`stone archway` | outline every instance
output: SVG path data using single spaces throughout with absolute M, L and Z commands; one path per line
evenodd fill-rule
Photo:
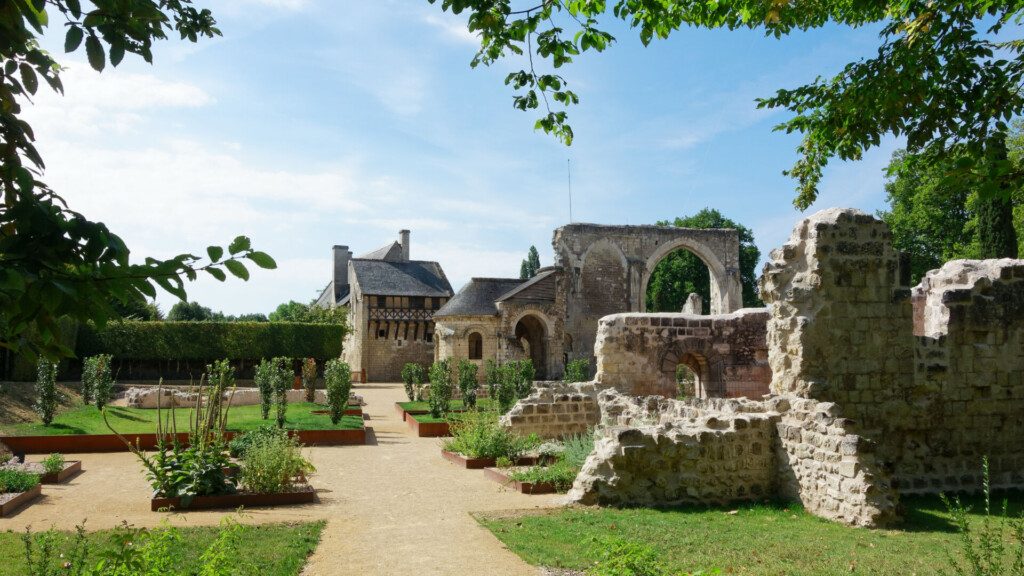
M 543 320 L 532 314 L 526 314 L 516 322 L 514 329 L 514 338 L 528 358 L 532 360 L 536 373 L 536 380 L 546 380 L 548 376 L 548 357 L 550 353 L 548 343 L 548 332 Z
M 664 346 L 659 355 L 659 364 L 660 368 L 659 385 L 667 388 L 675 385 L 676 370 L 678 365 L 682 364 L 688 367 L 696 377 L 696 396 L 704 398 L 721 397 L 726 397 L 726 385 L 723 377 L 724 365 L 723 359 L 714 350 L 706 340 L 697 338 L 688 338 L 681 340 L 674 341 Z
M 660 262 L 674 252 L 681 250 L 685 250 L 693 254 L 707 267 L 710 278 L 710 298 L 709 305 L 711 314 L 723 314 L 742 308 L 742 285 L 739 280 L 738 259 L 738 244 L 737 248 L 737 264 L 734 270 L 727 269 L 725 262 L 708 247 L 685 237 L 681 237 L 663 243 L 647 257 L 641 279 L 639 294 L 639 306 L 636 311 L 646 311 L 646 294 L 651 275 Z

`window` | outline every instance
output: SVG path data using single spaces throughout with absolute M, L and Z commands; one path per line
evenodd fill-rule
M 385 308 L 386 306 L 386 297 L 382 296 L 377 296 L 376 299 L 376 307 L 379 308 Z
M 468 355 L 470 360 L 481 360 L 483 355 L 483 345 L 481 333 L 474 332 L 469 335 L 468 342 L 468 349 L 469 347 Z

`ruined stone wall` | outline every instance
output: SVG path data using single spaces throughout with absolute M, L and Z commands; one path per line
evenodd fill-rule
M 600 415 L 597 399 L 598 388 L 592 383 L 537 382 L 531 395 L 519 401 L 501 420 L 503 425 L 511 427 L 517 433 L 523 435 L 536 434 L 542 438 L 555 439 L 586 432 L 598 424 Z
M 626 394 L 674 397 L 678 395 L 675 377 L 676 365 L 684 363 L 697 375 L 701 395 L 708 397 L 758 397 L 767 394 L 772 375 L 767 360 L 766 331 L 768 309 L 744 309 L 730 314 L 703 316 L 678 313 L 641 314 L 635 313 L 607 316 L 600 321 L 595 348 L 597 359 L 596 381 L 603 387 L 612 387 Z

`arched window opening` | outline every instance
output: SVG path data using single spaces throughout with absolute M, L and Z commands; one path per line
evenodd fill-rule
M 711 281 L 710 272 L 706 264 L 692 252 L 684 248 L 680 248 L 669 253 L 659 261 L 651 273 L 646 288 L 646 312 L 681 312 L 690 294 L 696 292 L 702 299 L 702 314 L 710 314 L 711 292 Z
M 474 332 L 469 335 L 468 340 L 468 356 L 470 360 L 481 360 L 483 357 L 483 342 L 481 333 Z

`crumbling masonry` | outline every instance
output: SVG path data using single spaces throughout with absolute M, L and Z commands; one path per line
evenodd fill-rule
M 667 504 L 690 502 L 723 502 L 779 496 L 801 501 L 811 513 L 855 525 L 876 526 L 895 520 L 899 494 L 979 489 L 982 457 L 988 455 L 994 488 L 1024 487 L 1024 260 L 955 261 L 929 273 L 912 291 L 903 273 L 909 268 L 892 246 L 886 224 L 854 209 L 829 209 L 801 221 L 784 247 L 773 251 L 760 283 L 768 310 L 709 316 L 625 314 L 606 317 L 600 321 L 595 349 L 600 369 L 593 383 L 545 387 L 516 406 L 505 419 L 511 426 L 554 435 L 597 425 L 598 442 L 569 495 L 580 503 Z M 674 346 L 677 352 L 716 350 L 720 370 L 706 372 L 704 387 L 723 397 L 739 382 L 771 382 L 767 395 L 746 393 L 747 398 L 666 399 L 675 394 L 657 375 L 664 370 L 657 355 Z M 561 422 L 549 415 L 564 413 L 572 404 L 580 414 L 600 414 L 583 423 Z M 700 335 L 689 327 L 697 318 L 711 324 Z

